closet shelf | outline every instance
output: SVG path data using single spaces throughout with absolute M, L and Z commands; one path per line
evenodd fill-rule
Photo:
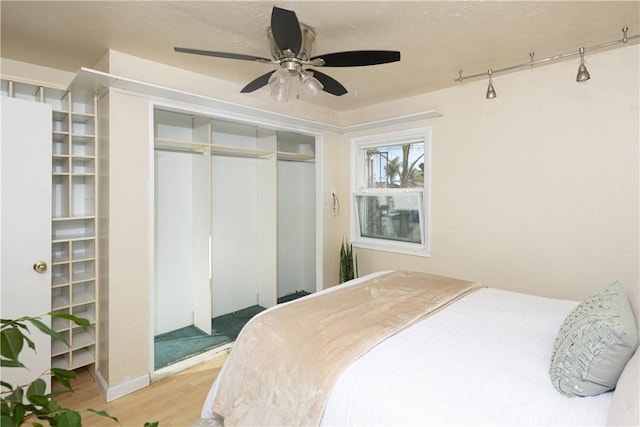
M 218 144 L 211 144 L 207 142 L 193 141 L 188 141 L 156 137 L 155 140 L 155 148 L 160 149 L 174 150 L 179 151 L 205 153 L 210 150 L 211 155 L 230 156 L 258 158 L 268 157 L 274 154 L 274 151 Z
M 278 160 L 296 161 L 305 162 L 315 162 L 315 154 L 301 154 L 289 152 L 278 151 L 277 156 Z
M 190 141 L 181 140 L 165 138 L 155 137 L 155 147 L 165 149 L 172 150 L 185 151 L 198 152 L 205 153 L 208 146 L 208 142 Z
M 258 158 L 263 157 L 268 157 L 274 154 L 274 151 L 261 150 L 252 148 L 248 148 L 225 145 L 217 144 L 211 144 L 211 151 L 212 155 L 232 156 L 249 157 L 254 157 Z

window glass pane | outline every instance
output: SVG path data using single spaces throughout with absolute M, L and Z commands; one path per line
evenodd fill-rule
M 400 193 L 356 194 L 357 211 L 361 237 L 391 240 L 405 242 L 422 244 L 422 232 L 420 223 L 422 204 L 422 194 L 418 191 L 408 193 Z
M 365 153 L 365 188 L 424 188 L 424 142 L 402 144 L 364 148 Z

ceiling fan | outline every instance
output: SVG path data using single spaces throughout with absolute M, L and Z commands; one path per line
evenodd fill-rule
M 314 28 L 300 23 L 294 11 L 273 7 L 270 26 L 267 33 L 272 59 L 243 54 L 174 47 L 175 51 L 185 53 L 274 64 L 280 65 L 278 69 L 265 73 L 249 83 L 240 91 L 247 94 L 267 85 L 271 88 L 271 96 L 280 101 L 288 101 L 297 96 L 292 88 L 294 81 L 299 80 L 306 93 L 316 94 L 321 90 L 333 95 L 342 96 L 348 92 L 344 86 L 328 75 L 305 67 L 349 67 L 374 65 L 400 61 L 400 51 L 376 50 L 367 50 L 347 51 L 311 56 L 315 35 Z

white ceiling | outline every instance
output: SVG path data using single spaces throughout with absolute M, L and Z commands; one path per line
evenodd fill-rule
M 242 86 L 270 69 L 274 65 L 175 53 L 172 47 L 177 46 L 269 57 L 266 31 L 273 5 L 295 11 L 300 21 L 315 28 L 317 37 L 314 54 L 366 49 L 401 50 L 401 62 L 357 68 L 325 68 L 321 70 L 342 83 L 350 92 L 340 98 L 324 93 L 309 102 L 340 111 L 452 86 L 460 68 L 468 75 L 528 62 L 530 51 L 539 59 L 623 38 L 621 28 L 628 26 L 630 36 L 639 33 L 640 1 L 367 1 L 137 1 L 13 1 L 1 0 L 1 55 L 6 58 L 76 72 L 82 67 L 92 67 L 110 49 L 228 80 Z

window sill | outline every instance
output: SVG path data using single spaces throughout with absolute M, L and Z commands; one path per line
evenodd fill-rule
M 383 244 L 358 241 L 353 241 L 352 246 L 357 248 L 387 252 L 408 255 L 430 258 L 431 254 L 430 250 L 423 248 L 410 248 L 403 245 Z

